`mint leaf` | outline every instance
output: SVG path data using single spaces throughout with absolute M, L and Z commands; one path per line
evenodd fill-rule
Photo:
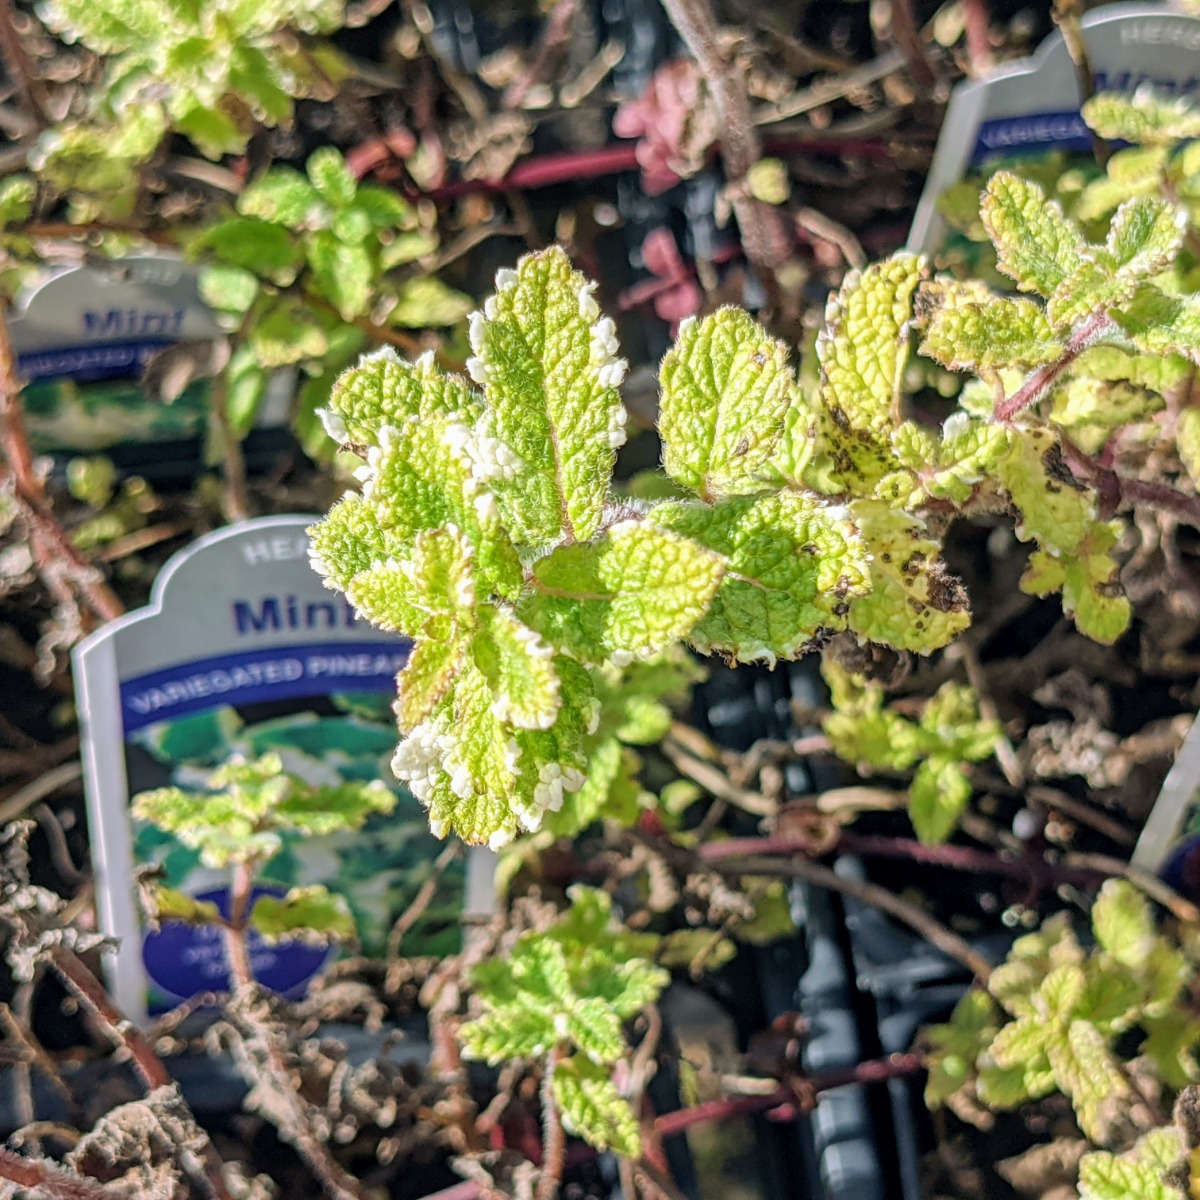
M 942 647 L 971 623 L 967 596 L 960 582 L 949 574 L 940 556 L 940 545 L 923 534 L 923 521 L 880 500 L 858 500 L 851 505 L 851 513 L 869 554 L 870 592 L 851 600 L 848 617 L 850 629 L 871 640 L 924 654 Z
M 532 594 L 520 605 L 519 616 L 552 643 L 586 663 L 649 656 L 688 636 L 706 611 L 727 569 L 722 557 L 694 541 L 644 521 L 625 521 L 611 527 L 594 543 L 563 546 L 536 562 L 532 574 Z
M 845 628 L 847 603 L 866 592 L 868 568 L 863 546 L 845 510 L 826 505 L 806 495 L 787 491 L 758 497 L 732 498 L 709 508 L 698 504 L 666 503 L 653 511 L 654 522 L 712 550 L 726 562 L 727 569 L 708 611 L 688 636 L 692 644 L 705 653 L 718 652 L 740 662 L 794 658 L 810 645 L 821 630 Z
M 479 433 L 498 442 L 495 458 L 501 465 L 491 482 L 516 540 L 540 547 L 564 538 L 586 540 L 598 531 L 616 449 L 625 441 L 625 414 L 617 389 L 624 376 L 625 362 L 619 358 L 612 320 L 600 317 L 590 286 L 571 266 L 564 252 L 556 247 L 522 258 L 515 271 L 502 271 L 497 277 L 497 292 L 470 321 L 470 337 L 475 356 L 467 364 L 472 377 L 485 388 L 488 412 Z
M 1173 1127 L 1164 1127 L 1144 1135 L 1130 1151 L 1117 1155 L 1102 1150 L 1083 1156 L 1079 1168 L 1079 1200 L 1183 1200 L 1183 1193 L 1166 1181 L 1165 1176 L 1174 1169 L 1185 1151 L 1178 1130 Z
M 1105 139 L 1153 145 L 1200 137 L 1200 113 L 1187 97 L 1169 97 L 1156 92 L 1152 87 L 1141 86 L 1132 95 L 1118 92 L 1100 92 L 1088 99 L 1082 107 L 1082 114 L 1089 127 Z
M 474 420 L 480 408 L 480 401 L 464 379 L 443 372 L 436 366 L 432 354 L 424 355 L 412 363 L 401 359 L 391 347 L 361 357 L 357 365 L 342 373 L 335 384 L 323 417 L 328 431 L 338 442 L 365 445 L 378 445 L 384 426 L 399 427 L 407 418 L 426 414 L 458 417 L 468 423 Z
M 641 1151 L 641 1138 L 639 1125 L 630 1105 L 618 1092 L 607 1069 L 581 1056 L 574 1056 L 557 1064 L 553 1078 L 554 1096 L 567 1129 L 585 1138 L 589 1143 L 602 1150 L 611 1149 L 627 1157 L 637 1158 Z
M 699 321 L 691 318 L 681 326 L 676 343 L 664 358 L 660 371 L 661 394 L 659 427 L 663 442 L 663 463 L 667 474 L 705 499 L 762 489 L 764 467 L 781 435 L 784 415 L 795 383 L 784 344 L 768 336 L 746 312 L 727 307 Z
M 999 268 L 1015 280 L 1020 290 L 1036 292 L 1047 298 L 1083 264 L 1084 239 L 1082 234 L 1064 215 L 1058 203 L 1049 200 L 1038 185 L 1006 171 L 999 171 L 988 182 L 981 205 L 981 217 L 996 248 Z
M 331 940 L 352 941 L 356 935 L 355 921 L 346 898 L 319 885 L 292 887 L 282 898 L 269 895 L 258 896 L 249 915 L 250 926 L 266 941 L 297 940 L 322 944 Z
M 1042 309 L 1029 300 L 996 298 L 945 304 L 934 310 L 919 351 L 953 370 L 987 371 L 1003 367 L 1032 367 L 1056 361 L 1063 356 L 1064 351 Z

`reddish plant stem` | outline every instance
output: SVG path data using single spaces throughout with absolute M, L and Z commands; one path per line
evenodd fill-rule
M 142 1031 L 116 1008 L 103 986 L 83 960 L 73 951 L 61 945 L 49 950 L 49 963 L 81 1006 L 116 1040 L 123 1044 L 138 1074 L 149 1091 L 175 1085 L 150 1041 Z M 213 1144 L 206 1137 L 201 1167 L 203 1178 L 214 1200 L 232 1200 L 224 1179 L 224 1166 Z
M 914 81 L 926 92 L 930 92 L 937 83 L 937 77 L 921 39 L 919 30 L 910 0 L 890 0 L 891 19 L 890 30 L 893 41 L 903 53 Z
M 1090 315 L 1075 328 L 1060 358 L 1035 370 L 1014 394 L 996 405 L 994 419 L 1003 422 L 1010 422 L 1023 411 L 1044 399 L 1061 376 L 1081 354 L 1097 342 L 1113 325 L 1111 318 L 1102 310 Z
M 799 1095 L 814 1097 L 824 1091 L 855 1084 L 868 1084 L 917 1073 L 925 1068 L 922 1056 L 913 1052 L 864 1062 L 849 1068 L 840 1069 L 806 1079 L 797 1079 L 794 1086 L 782 1086 L 771 1094 L 723 1098 L 658 1116 L 655 1121 L 655 1129 L 662 1137 L 672 1136 L 698 1124 L 727 1120 L 731 1117 L 762 1111 L 779 1110 L 779 1119 L 794 1119 L 811 1110 L 811 1104 L 797 1101 Z
M 1179 520 L 1196 528 L 1200 528 L 1200 498 L 1164 484 L 1125 477 L 1099 460 L 1086 454 L 1068 438 L 1060 434 L 1064 458 L 1076 477 L 1094 487 L 1109 511 L 1114 511 L 1123 504 L 1130 507 L 1139 503 L 1171 514 Z
M 1042 888 L 1066 884 L 1084 887 L 1094 886 L 1107 877 L 1102 872 L 1060 866 L 1036 857 L 1010 857 L 979 849 L 954 845 L 927 845 L 911 839 L 841 833 L 836 848 L 847 853 L 870 857 L 900 858 L 919 863 L 982 874 L 994 874 L 1032 883 Z M 701 858 L 710 863 L 751 854 L 788 856 L 811 854 L 813 845 L 801 839 L 769 838 L 731 838 L 703 845 L 698 852 Z
M 851 1067 L 837 1069 L 815 1076 L 795 1079 L 792 1086 L 782 1086 L 768 1095 L 740 1096 L 721 1098 L 660 1115 L 654 1121 L 654 1130 L 661 1138 L 677 1135 L 694 1126 L 768 1110 L 768 1119 L 795 1120 L 811 1110 L 811 1105 L 799 1101 L 799 1097 L 813 1097 L 832 1089 L 856 1084 L 867 1085 L 919 1073 L 925 1069 L 923 1057 L 915 1053 L 899 1053 L 880 1059 L 868 1060 Z M 476 1200 L 482 1193 L 475 1181 L 466 1181 L 426 1196 L 422 1200 Z
M 223 929 L 226 953 L 229 961 L 231 975 L 236 988 L 246 988 L 254 985 L 254 977 L 247 939 L 248 916 L 253 890 L 253 872 L 250 863 L 240 862 L 234 866 L 230 903 L 230 919 Z
M 172 1080 L 156 1051 L 141 1030 L 118 1010 L 95 975 L 75 952 L 62 946 L 56 946 L 49 951 L 50 964 L 75 998 L 113 1036 L 123 1043 L 138 1074 L 148 1089 L 171 1086 Z
M 25 510 L 34 558 L 47 585 L 59 600 L 70 601 L 76 593 L 94 615 L 107 622 L 123 615 L 124 607 L 105 581 L 101 572 L 77 549 L 49 506 L 26 434 L 16 360 L 5 315 L 0 311 L 0 443 L 16 496 Z
M 44 1160 L 28 1158 L 0 1146 L 0 1176 L 36 1193 L 40 1193 L 61 1200 L 127 1200 L 128 1194 L 125 1190 L 110 1187 L 85 1177 L 70 1174 Z
M 963 5 L 964 24 L 970 72 L 973 77 L 977 78 L 990 69 L 992 62 L 992 51 L 989 14 L 986 0 L 964 0 Z
M 748 260 L 756 267 L 773 306 L 778 292 L 774 271 L 790 254 L 790 241 L 780 211 L 750 196 L 740 185 L 763 153 L 742 76 L 733 64 L 726 62 L 719 50 L 717 24 L 709 0 L 663 0 L 663 5 L 680 36 L 695 59 L 713 100 L 721 130 L 720 143 L 726 175 L 734 185 L 731 200 Z

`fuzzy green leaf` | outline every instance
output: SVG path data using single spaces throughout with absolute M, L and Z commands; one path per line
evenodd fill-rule
M 320 213 L 322 203 L 320 194 L 303 175 L 289 167 L 277 166 L 271 168 L 245 188 L 238 200 L 238 212 L 245 216 L 254 217 L 293 229 L 302 228 L 315 214 Z
M 311 836 L 358 829 L 370 814 L 391 812 L 397 797 L 378 781 L 317 787 L 285 772 L 278 754 L 268 754 L 253 762 L 233 760 L 213 772 L 207 780 L 208 792 L 187 792 L 179 788 L 164 788 L 139 794 L 133 801 L 133 815 L 175 835 L 185 845 L 198 850 L 206 866 L 220 869 L 234 863 L 264 862 L 281 848 L 280 833 L 290 830 Z
M 557 1064 L 553 1078 L 553 1092 L 566 1128 L 601 1150 L 611 1149 L 627 1157 L 637 1159 L 641 1150 L 640 1127 L 631 1106 L 618 1092 L 605 1068 L 579 1056 L 575 1056 Z
M 1200 113 L 1187 97 L 1167 97 L 1149 87 L 1141 87 L 1132 95 L 1116 92 L 1101 92 L 1088 99 L 1082 107 L 1082 114 L 1089 127 L 1101 137 L 1109 140 L 1145 144 L 1167 143 L 1200 137 Z
M 1183 1200 L 1183 1193 L 1166 1182 L 1165 1176 L 1175 1167 L 1185 1151 L 1178 1131 L 1173 1125 L 1151 1131 L 1142 1137 L 1132 1149 L 1118 1156 L 1101 1150 L 1084 1156 L 1080 1162 L 1078 1183 L 1080 1200 Z
M 420 531 L 453 526 L 470 544 L 474 557 L 474 570 L 481 587 L 511 596 L 521 587 L 522 577 L 517 555 L 502 526 L 496 506 L 476 472 L 476 465 L 470 456 L 470 430 L 461 423 L 430 414 L 408 418 L 402 425 L 383 429 L 381 447 L 368 458 L 369 473 L 362 495 L 393 545 L 411 547 Z M 352 601 L 367 612 L 367 597 L 358 598 L 352 585 L 347 590 Z
M 1179 415 L 1176 425 L 1176 447 L 1181 461 L 1194 485 L 1200 486 L 1200 407 L 1191 406 L 1184 409 Z
M 397 327 L 416 329 L 447 327 L 455 325 L 470 313 L 472 301 L 466 294 L 450 287 L 434 276 L 424 275 L 406 281 L 399 290 L 394 303 L 387 313 L 387 324 Z M 400 259 L 398 243 L 392 243 L 390 253 L 385 250 L 384 255 L 389 265 L 396 265 L 398 260 L 409 261 L 436 248 L 436 240 L 431 247 L 427 235 L 408 235 L 422 240 L 408 243 L 415 252 Z
M 958 1001 L 948 1023 L 927 1027 L 923 1033 L 928 1046 L 928 1077 L 925 1090 L 925 1104 L 932 1109 L 939 1108 L 974 1076 L 975 1062 L 997 1033 L 997 1009 L 987 992 L 973 987 Z
M 981 302 L 958 303 L 937 308 L 930 319 L 919 351 L 953 370 L 988 370 L 999 367 L 1029 368 L 1058 360 L 1065 353 L 1042 309 L 1029 300 L 997 298 Z
M 498 718 L 519 728 L 547 729 L 555 722 L 559 708 L 559 682 L 552 663 L 553 651 L 540 637 L 509 612 L 492 606 L 484 606 L 480 611 L 480 629 L 474 643 L 475 662 L 488 680 L 494 696 L 493 708 Z
M 1108 1044 L 1096 1026 L 1085 1020 L 1072 1020 L 1066 1028 L 1065 1037 L 1056 1033 L 1047 1042 L 1047 1054 L 1058 1087 L 1071 1098 L 1079 1126 L 1093 1141 L 1103 1143 L 1109 1135 L 1110 1126 L 1128 1100 L 1130 1088 Z
M 219 907 L 210 901 L 201 901 L 177 889 L 155 884 L 150 892 L 151 908 L 154 919 L 160 923 L 177 922 L 200 926 L 217 924 L 221 919 Z
M 1036 292 L 1047 298 L 1083 264 L 1084 235 L 1064 216 L 1059 203 L 1049 200 L 1038 185 L 1006 171 L 999 171 L 989 181 L 981 205 L 981 217 L 996 248 L 999 268 L 1015 280 L 1020 290 Z
M 937 845 L 944 842 L 954 830 L 970 798 L 972 788 L 961 763 L 953 759 L 930 757 L 919 765 L 909 790 L 909 814 L 920 842 Z
M 27 220 L 31 213 L 37 194 L 37 186 L 35 180 L 26 175 L 12 175 L 0 182 L 0 230 Z
M 1124 880 L 1109 879 L 1105 882 L 1092 909 L 1091 920 L 1098 943 L 1117 962 L 1135 972 L 1143 967 L 1157 939 L 1157 935 L 1148 901 L 1136 887 Z
M 334 387 L 324 419 L 329 433 L 337 442 L 364 445 L 377 445 L 384 426 L 399 426 L 409 417 L 424 415 L 461 416 L 463 420 L 473 421 L 481 403 L 468 384 L 461 377 L 444 373 L 435 364 L 432 354 L 422 356 L 413 363 L 401 359 L 392 348 L 388 347 L 362 357 L 356 366 L 342 373 Z
M 460 1027 L 458 1035 L 465 1057 L 494 1065 L 515 1059 L 537 1057 L 547 1053 L 557 1037 L 540 1012 L 520 1012 L 509 1006 L 500 1011 L 485 1014 L 468 1022 Z
M 851 601 L 848 626 L 866 639 L 924 654 L 944 646 L 971 623 L 966 594 L 960 582 L 948 573 L 940 556 L 940 544 L 923 535 L 923 521 L 880 500 L 863 500 L 852 503 L 851 512 L 870 557 L 870 592 Z
M 769 336 L 745 311 L 727 307 L 699 321 L 691 319 L 681 326 L 676 343 L 663 360 L 660 372 L 661 397 L 659 426 L 663 442 L 663 465 L 670 476 L 705 499 L 761 490 L 765 465 L 781 436 L 784 416 L 795 383 L 784 344 Z
M 599 663 L 616 656 L 644 657 L 665 649 L 674 642 L 689 635 L 710 604 L 726 570 L 723 557 L 687 538 L 642 521 L 626 521 L 613 526 L 593 543 L 563 546 L 535 563 L 533 571 L 533 594 L 521 607 L 521 617 L 548 640 L 585 662 Z
M 567 534 L 583 541 L 598 532 L 616 448 L 624 442 L 625 411 L 617 391 L 626 367 L 618 356 L 613 321 L 601 317 L 589 284 L 572 269 L 564 251 L 555 247 L 523 258 L 515 269 L 497 275 L 497 292 L 470 321 L 470 337 L 475 356 L 467 363 L 471 376 L 485 388 L 488 409 L 485 428 L 479 431 L 498 442 L 498 471 L 493 482 L 508 524 L 518 541 L 548 546 Z
M 333 146 L 323 146 L 312 153 L 306 164 L 306 172 L 314 188 L 334 209 L 345 209 L 354 202 L 357 189 L 357 183 L 341 153 Z
M 258 294 L 259 284 L 255 275 L 241 267 L 215 265 L 204 269 L 200 276 L 199 287 L 201 298 L 211 307 L 221 312 L 243 314 L 248 310 Z
M 1009 453 L 996 464 L 996 478 L 1008 492 L 1018 515 L 1016 534 L 1022 541 L 1035 540 L 1049 553 L 1070 553 L 1080 546 L 1095 524 L 1095 497 L 1077 481 L 1064 460 L 1058 440 L 1051 430 L 1043 428 L 1020 428 L 1012 437 Z
M 727 571 L 708 611 L 688 638 L 703 653 L 717 652 L 741 662 L 795 658 L 824 629 L 844 629 L 847 602 L 866 593 L 868 569 L 864 549 L 844 510 L 825 505 L 806 495 L 786 491 L 765 496 L 732 498 L 713 507 L 684 503 L 667 503 L 654 510 L 654 522 L 708 547 L 727 562 Z
M 371 255 L 364 246 L 345 243 L 333 234 L 322 231 L 308 236 L 305 241 L 308 262 L 312 273 L 312 281 L 318 294 L 334 305 L 343 320 L 350 321 L 365 314 L 370 304 L 375 272 Z
M 1136 347 L 1151 354 L 1178 354 L 1200 364 L 1200 297 L 1192 294 L 1181 297 L 1171 296 L 1150 285 L 1145 285 L 1137 290 L 1130 301 L 1111 314 Z
M 1021 590 L 1034 595 L 1045 596 L 1062 589 L 1064 611 L 1073 618 L 1081 632 L 1096 641 L 1106 644 L 1114 643 L 1127 629 L 1132 615 L 1132 607 L 1121 586 L 1118 565 L 1111 553 L 1122 533 L 1121 522 L 1095 522 L 1079 545 L 1072 551 L 1055 556 L 1043 550 L 1033 551 L 1020 582 Z
M 907 355 L 907 333 L 912 310 L 912 295 L 921 277 L 920 261 L 914 256 L 900 255 L 847 276 L 836 299 L 830 300 L 826 310 L 826 327 L 816 345 L 822 372 L 822 399 L 838 429 L 858 431 L 884 440 L 890 431 Z
M 204 251 L 228 265 L 239 267 L 279 285 L 286 286 L 292 282 L 302 259 L 302 253 L 296 241 L 285 228 L 257 218 L 236 216 L 207 227 L 189 246 L 193 255 Z
M 345 897 L 319 885 L 293 887 L 282 898 L 264 894 L 255 901 L 249 917 L 250 926 L 266 941 L 295 940 L 320 943 L 331 941 L 352 941 L 356 935 L 355 920 Z
M 401 733 L 410 732 L 428 718 L 445 697 L 464 660 L 467 643 L 453 617 L 429 617 L 420 629 L 422 635 L 416 643 L 404 668 L 397 677 L 397 697 L 395 709 Z
M 1173 259 L 1180 248 L 1187 216 L 1182 209 L 1154 195 L 1126 200 L 1114 214 L 1105 247 L 1086 247 L 1082 265 L 1060 284 L 1051 298 L 1047 310 L 1050 319 L 1058 327 L 1066 329 L 1090 314 L 1125 304 L 1133 295 L 1142 281 L 1162 272 Z

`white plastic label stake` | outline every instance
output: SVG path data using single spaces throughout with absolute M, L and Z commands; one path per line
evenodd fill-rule
M 1054 32 L 1029 59 L 1002 66 L 982 80 L 960 83 L 953 92 L 908 242 L 911 252 L 932 255 L 941 247 L 945 225 L 937 210 L 938 199 L 969 172 L 989 170 L 1014 159 L 1054 151 L 1068 151 L 1092 161 L 1091 135 L 1081 117 L 1077 77 L 1061 33 Z M 1081 26 L 1098 89 L 1129 93 L 1145 83 L 1173 96 L 1196 96 L 1200 91 L 1200 18 L 1159 5 L 1123 3 L 1106 5 L 1083 16 Z
M 1200 715 L 1193 722 L 1165 779 L 1137 842 L 1131 861 L 1132 865 L 1150 873 L 1158 871 L 1183 830 L 1189 811 L 1200 791 Z

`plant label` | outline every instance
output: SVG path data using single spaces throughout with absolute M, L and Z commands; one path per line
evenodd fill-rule
M 23 396 L 30 442 L 40 452 L 94 452 L 129 443 L 196 439 L 204 434 L 208 417 L 208 381 L 201 369 L 193 381 L 181 380 L 181 394 L 166 400 L 143 381 L 148 366 L 169 347 L 192 343 L 199 356 L 222 332 L 212 311 L 200 300 L 198 268 L 171 257 L 137 256 L 97 265 L 88 265 L 53 274 L 27 295 L 9 325 L 19 373 L 27 383 Z M 286 420 L 293 380 L 287 372 L 272 375 L 261 411 L 260 424 L 280 424 Z
M 1062 35 L 1057 31 L 1028 59 L 1003 66 L 981 80 L 962 83 L 954 89 L 907 246 L 912 252 L 931 255 L 957 248 L 969 259 L 971 240 L 955 235 L 955 227 L 976 218 L 979 193 L 987 177 L 1000 167 L 1057 179 L 1073 168 L 1100 174 L 1092 153 L 1092 137 L 1081 116 L 1077 76 Z M 1174 97 L 1200 94 L 1200 18 L 1160 6 L 1125 3 L 1104 6 L 1082 17 L 1082 30 L 1098 91 L 1132 92 L 1144 84 Z
M 119 943 L 110 964 L 112 990 L 122 1009 L 136 1018 L 228 984 L 217 930 L 165 923 L 157 934 L 144 932 L 135 895 L 135 872 L 156 867 L 166 885 L 221 905 L 228 879 L 202 866 L 198 853 L 169 834 L 131 820 L 130 801 L 140 791 L 170 784 L 199 787 L 210 770 L 237 753 L 249 759 L 276 751 L 289 771 L 315 784 L 382 779 L 394 785 L 401 799 L 391 815 L 376 814 L 360 832 L 288 841 L 256 880 L 264 892 L 320 883 L 347 898 L 365 954 L 383 955 L 393 925 L 431 874 L 441 849 L 420 804 L 396 784 L 389 765 L 398 738 L 391 709 L 397 673 L 406 661 L 410 643 L 361 621 L 343 596 L 325 589 L 309 562 L 307 529 L 316 516 L 279 516 L 250 521 L 209 534 L 169 560 L 156 582 L 150 606 L 109 624 L 78 646 L 74 658 L 98 907 L 103 930 Z M 492 853 L 476 848 L 441 874 L 434 901 L 404 939 L 404 953 L 439 955 L 458 950 L 464 914 L 492 911 Z M 328 956 L 325 949 L 288 941 L 272 944 L 252 942 L 252 961 L 259 982 L 285 994 L 300 993 Z

